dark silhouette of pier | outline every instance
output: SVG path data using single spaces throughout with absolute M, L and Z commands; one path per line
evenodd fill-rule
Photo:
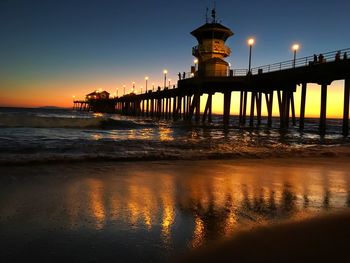
M 350 78 L 350 61 L 347 57 L 350 49 L 345 49 L 307 57 L 296 59 L 296 48 L 294 52 L 294 59 L 282 62 L 259 67 L 251 68 L 251 50 L 254 40 L 249 40 L 250 49 L 249 68 L 232 70 L 225 60 L 231 53 L 230 48 L 225 45 L 226 40 L 234 34 L 230 29 L 218 23 L 213 9 L 211 23 L 206 23 L 190 33 L 198 40 L 198 45 L 192 48 L 192 54 L 196 59 L 198 66 L 191 67 L 191 72 L 186 74 L 179 73 L 179 79 L 175 88 L 167 87 L 165 79 L 163 89 L 159 88 L 155 91 L 149 91 L 143 94 L 137 94 L 133 93 L 112 99 L 106 108 L 111 111 L 110 105 L 114 103 L 116 112 L 127 115 L 141 116 L 191 121 L 194 117 L 196 122 L 202 121 L 204 123 L 212 121 L 212 96 L 216 93 L 224 94 L 223 109 L 223 125 L 229 125 L 232 92 L 240 93 L 239 112 L 239 125 L 246 125 L 249 117 L 249 126 L 253 126 L 256 121 L 259 126 L 261 123 L 262 107 L 266 106 L 268 115 L 267 126 L 272 126 L 272 112 L 275 94 L 277 95 L 280 123 L 281 128 L 287 128 L 291 122 L 293 126 L 297 124 L 295 113 L 294 95 L 298 84 L 302 86 L 299 122 L 300 129 L 304 127 L 307 85 L 313 82 L 321 86 L 320 126 L 320 132 L 324 134 L 326 130 L 327 94 L 330 84 L 337 80 L 345 80 L 343 103 L 343 134 L 348 136 L 349 126 L 349 100 Z M 105 107 L 99 102 L 93 99 L 87 103 L 78 100 L 75 107 L 100 111 Z M 200 112 L 200 99 L 204 94 L 208 95 L 204 112 Z M 248 94 L 250 98 L 250 108 L 248 112 L 247 107 Z
M 323 62 L 315 62 L 313 56 L 281 62 L 252 69 L 250 74 L 247 70 L 228 71 L 227 76 L 213 76 L 205 77 L 195 76 L 179 80 L 175 89 L 166 88 L 154 92 L 150 91 L 143 94 L 129 94 L 116 99 L 116 111 L 121 114 L 130 115 L 162 118 L 178 120 L 180 119 L 189 121 L 193 120 L 205 122 L 212 122 L 212 96 L 216 93 L 224 94 L 223 113 L 223 125 L 229 125 L 232 92 L 240 93 L 239 114 L 240 125 L 246 125 L 249 117 L 249 126 L 253 126 L 255 122 L 260 126 L 262 107 L 266 105 L 268 116 L 267 126 L 272 126 L 272 109 L 274 98 L 276 94 L 279 108 L 280 126 L 285 129 L 291 124 L 296 125 L 294 97 L 297 85 L 301 85 L 301 100 L 299 122 L 300 129 L 304 127 L 307 85 L 311 83 L 315 83 L 321 86 L 320 130 L 323 134 L 326 129 L 327 94 L 330 84 L 337 80 L 345 80 L 343 103 L 343 134 L 348 136 L 349 124 L 349 101 L 350 79 L 350 59 L 344 59 L 336 60 L 336 55 L 339 51 L 325 53 Z M 200 98 L 204 94 L 208 95 L 204 112 L 200 113 Z M 248 94 L 250 94 L 250 108 L 248 113 L 247 104 Z M 350 49 L 345 49 L 340 51 L 342 55 L 350 51 Z

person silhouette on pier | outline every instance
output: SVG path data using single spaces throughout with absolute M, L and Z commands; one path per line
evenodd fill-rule
M 313 61 L 315 65 L 317 62 L 317 56 L 318 55 L 314 54 L 314 60 Z
M 344 52 L 343 59 L 346 60 L 347 60 L 347 52 Z
M 324 58 L 323 54 L 319 54 L 319 55 L 318 59 L 320 63 L 323 63 L 324 62 Z
M 181 79 L 181 73 L 179 71 L 178 75 L 180 81 Z
M 338 51 L 335 56 L 335 61 L 339 61 L 340 59 L 340 53 L 341 55 L 340 51 Z
M 186 73 L 184 71 L 183 73 L 183 79 L 187 78 L 186 77 Z

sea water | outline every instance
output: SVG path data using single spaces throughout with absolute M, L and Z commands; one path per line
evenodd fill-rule
M 99 114 L 76 111 L 65 109 L 42 109 L 0 108 L 0 163 L 21 163 L 94 160 L 124 160 L 205 159 L 236 158 L 278 156 L 296 156 L 326 154 L 331 146 L 346 146 L 350 145 L 350 138 L 341 136 L 342 124 L 341 119 L 328 119 L 327 124 L 327 132 L 325 136 L 321 136 L 318 129 L 319 123 L 317 119 L 306 119 L 305 127 L 302 131 L 290 124 L 290 128 L 282 131 L 279 127 L 279 119 L 274 117 L 272 128 L 267 128 L 266 121 L 263 117 L 262 124 L 258 127 L 240 127 L 236 116 L 230 117 L 230 125 L 227 129 L 222 126 L 222 117 L 213 115 L 213 123 L 204 125 L 199 123 L 135 117 L 127 117 L 116 114 Z
M 319 135 L 317 119 L 307 119 L 304 131 L 292 126 L 288 130 L 279 129 L 278 117 L 273 119 L 273 128 L 267 128 L 265 118 L 260 126 L 240 127 L 236 116 L 231 117 L 229 128 L 222 127 L 222 116 L 214 116 L 211 124 L 132 117 L 125 117 L 115 114 L 98 114 L 61 109 L 32 109 L 0 108 L 0 242 L 2 260 L 11 262 L 33 259 L 37 261 L 58 262 L 168 262 L 191 250 L 225 238 L 229 238 L 242 229 L 251 229 L 262 224 L 272 224 L 286 220 L 302 220 L 308 217 L 350 208 L 350 165 L 347 161 L 350 139 L 341 135 L 341 120 L 328 120 L 326 136 Z M 322 158 L 291 158 L 290 157 L 315 157 Z

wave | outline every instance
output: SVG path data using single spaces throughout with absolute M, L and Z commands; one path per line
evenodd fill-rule
M 350 156 L 350 148 L 347 146 L 338 146 L 331 147 L 319 146 L 307 147 L 302 149 L 298 148 L 286 148 L 282 147 L 277 149 L 273 149 L 264 147 L 247 147 L 243 149 L 238 149 L 224 152 L 216 150 L 212 151 L 193 150 L 188 150 L 170 149 L 168 146 L 161 149 L 153 149 L 150 147 L 143 147 L 143 149 L 138 149 L 126 145 L 122 148 L 120 144 L 118 149 L 115 148 L 110 151 L 102 152 L 97 148 L 89 152 L 51 152 L 19 153 L 0 153 L 0 165 L 21 165 L 67 163 L 94 162 L 114 161 L 115 162 L 144 161 L 153 161 L 194 160 L 233 160 L 256 159 L 265 159 L 306 158 L 323 158 L 327 159 L 334 158 L 343 158 L 348 159 Z
M 15 114 L 17 115 L 0 115 L 0 127 L 5 128 L 80 128 L 113 129 L 135 129 L 137 128 L 152 125 L 150 124 L 142 124 L 136 123 L 132 121 L 120 120 L 116 120 L 111 118 L 101 117 L 88 118 L 70 117 L 53 117 L 31 116 L 21 115 Z

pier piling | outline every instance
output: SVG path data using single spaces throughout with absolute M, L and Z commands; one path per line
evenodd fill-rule
M 326 112 L 327 94 L 327 84 L 322 84 L 321 87 L 321 101 L 320 118 L 320 133 L 323 134 L 325 133 L 326 129 Z
M 344 88 L 344 96 L 343 121 L 343 135 L 346 136 L 349 134 L 349 100 L 350 82 L 350 78 L 346 78 L 348 79 L 345 79 Z

